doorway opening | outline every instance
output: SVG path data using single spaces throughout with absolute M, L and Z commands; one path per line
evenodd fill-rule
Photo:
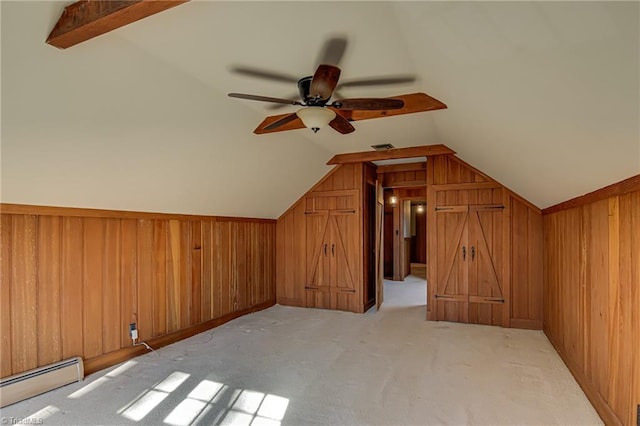
M 375 217 L 376 305 L 379 311 L 381 304 L 407 307 L 411 306 L 418 310 L 423 310 L 426 318 L 428 298 L 426 274 L 427 264 L 427 157 L 412 157 L 375 161 L 376 212 Z
M 426 239 L 426 197 L 421 194 L 416 196 L 417 188 L 385 188 L 385 212 L 383 225 L 384 241 L 383 245 L 385 265 L 384 271 L 385 303 L 395 306 L 422 306 L 426 307 L 427 302 L 426 255 L 427 244 Z

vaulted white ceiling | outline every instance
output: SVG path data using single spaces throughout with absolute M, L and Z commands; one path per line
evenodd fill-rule
M 640 2 L 221 2 L 193 1 L 62 51 L 44 43 L 67 2 L 1 1 L 2 202 L 115 209 L 276 218 L 330 168 L 324 163 L 335 154 L 367 150 L 372 144 L 391 143 L 397 147 L 443 143 L 458 152 L 459 156 L 542 208 L 640 173 Z M 246 77 L 229 71 L 236 64 L 302 77 L 313 73 L 324 40 L 337 34 L 348 38 L 347 50 L 340 65 L 343 80 L 413 73 L 418 81 L 398 86 L 343 89 L 347 97 L 389 96 L 422 91 L 448 104 L 447 110 L 356 122 L 356 132 L 344 136 L 326 128 L 315 134 L 306 129 L 257 136 L 251 132 L 265 116 L 295 110 L 287 107 L 274 113 L 267 104 L 228 98 L 229 91 L 287 98 L 297 92 L 292 85 Z

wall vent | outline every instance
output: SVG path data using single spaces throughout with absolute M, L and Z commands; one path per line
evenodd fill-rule
M 396 148 L 392 144 L 388 143 L 385 143 L 387 144 L 383 144 L 373 145 L 371 146 L 374 150 L 379 151 L 384 151 Z
M 4 378 L 0 382 L 0 408 L 57 388 L 84 379 L 84 373 L 83 362 L 80 356 L 45 366 L 29 371 Z

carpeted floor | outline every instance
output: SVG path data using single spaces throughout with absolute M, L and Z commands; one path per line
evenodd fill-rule
M 90 376 L 83 381 L 5 408 L 1 414 L 3 423 L 8 424 L 32 415 L 30 423 L 78 425 L 108 424 L 169 425 L 205 424 L 300 425 L 569 425 L 602 424 L 594 410 L 542 332 L 440 322 L 425 322 L 425 281 L 416 277 L 409 277 L 404 283 L 386 282 L 385 303 L 380 312 L 371 311 L 363 315 L 342 312 L 278 306 L 240 318 L 220 327 Z

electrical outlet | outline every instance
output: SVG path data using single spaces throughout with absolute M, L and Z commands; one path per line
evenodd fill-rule
M 130 338 L 131 336 L 132 340 L 136 340 L 138 337 L 138 333 L 136 323 L 131 323 L 129 326 Z

